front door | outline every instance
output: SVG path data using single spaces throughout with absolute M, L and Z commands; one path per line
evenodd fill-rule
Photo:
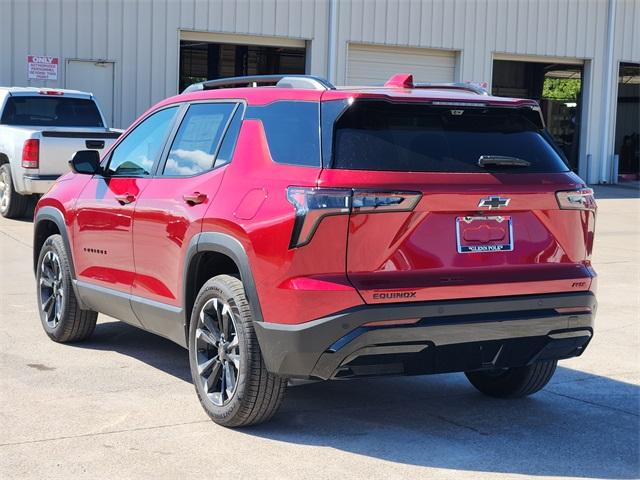
M 87 297 L 89 307 L 123 320 L 137 323 L 128 304 L 135 270 L 132 243 L 133 214 L 138 198 L 150 182 L 150 176 L 164 145 L 178 107 L 170 107 L 154 113 L 143 120 L 115 146 L 106 162 L 105 175 L 97 175 L 92 178 L 79 196 L 76 205 L 76 215 L 74 227 L 74 255 L 78 284 L 83 297 Z M 91 304 L 101 298 L 109 298 L 109 295 L 99 295 L 102 293 L 111 293 L 112 300 L 99 305 Z

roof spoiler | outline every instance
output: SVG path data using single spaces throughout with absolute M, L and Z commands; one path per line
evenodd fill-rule
M 292 88 L 322 90 L 332 90 L 336 87 L 323 78 L 309 75 L 281 74 L 276 75 L 266 75 L 244 76 L 207 80 L 203 82 L 195 83 L 187 87 L 182 93 L 186 93 L 195 91 L 228 88 L 256 87 L 261 86 L 273 86 L 283 88 Z
M 452 83 L 414 83 L 412 74 L 404 73 L 400 73 L 392 76 L 384 85 L 386 87 L 399 88 L 438 89 L 444 89 L 461 90 L 466 91 L 480 95 L 488 95 L 487 91 L 477 86 L 467 83 L 458 82 Z

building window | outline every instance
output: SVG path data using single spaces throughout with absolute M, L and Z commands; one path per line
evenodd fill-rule
M 179 86 L 180 92 L 193 83 L 211 79 L 239 76 L 283 73 L 298 74 L 305 74 L 305 48 L 229 44 L 191 41 L 180 41 L 180 71 Z

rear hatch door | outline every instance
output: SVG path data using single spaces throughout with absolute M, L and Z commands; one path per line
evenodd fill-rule
M 582 181 L 568 170 L 559 153 L 547 140 L 531 109 L 454 107 L 372 101 L 354 103 L 338 120 L 334 132 L 332 168 L 323 169 L 319 186 L 353 188 L 353 196 L 349 225 L 346 270 L 349 279 L 367 303 L 399 302 L 459 298 L 468 298 L 581 290 L 590 287 L 589 258 L 593 228 L 593 212 L 576 209 L 564 210 L 559 208 L 556 192 L 577 190 L 583 187 Z

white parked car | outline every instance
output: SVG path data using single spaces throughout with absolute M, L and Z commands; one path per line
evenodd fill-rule
M 56 179 L 68 171 L 68 161 L 75 152 L 81 150 L 92 150 L 105 151 L 122 132 L 108 128 L 104 116 L 92 94 L 81 91 L 44 88 L 0 87 L 0 214 L 8 219 L 24 215 L 31 198 L 47 192 Z

